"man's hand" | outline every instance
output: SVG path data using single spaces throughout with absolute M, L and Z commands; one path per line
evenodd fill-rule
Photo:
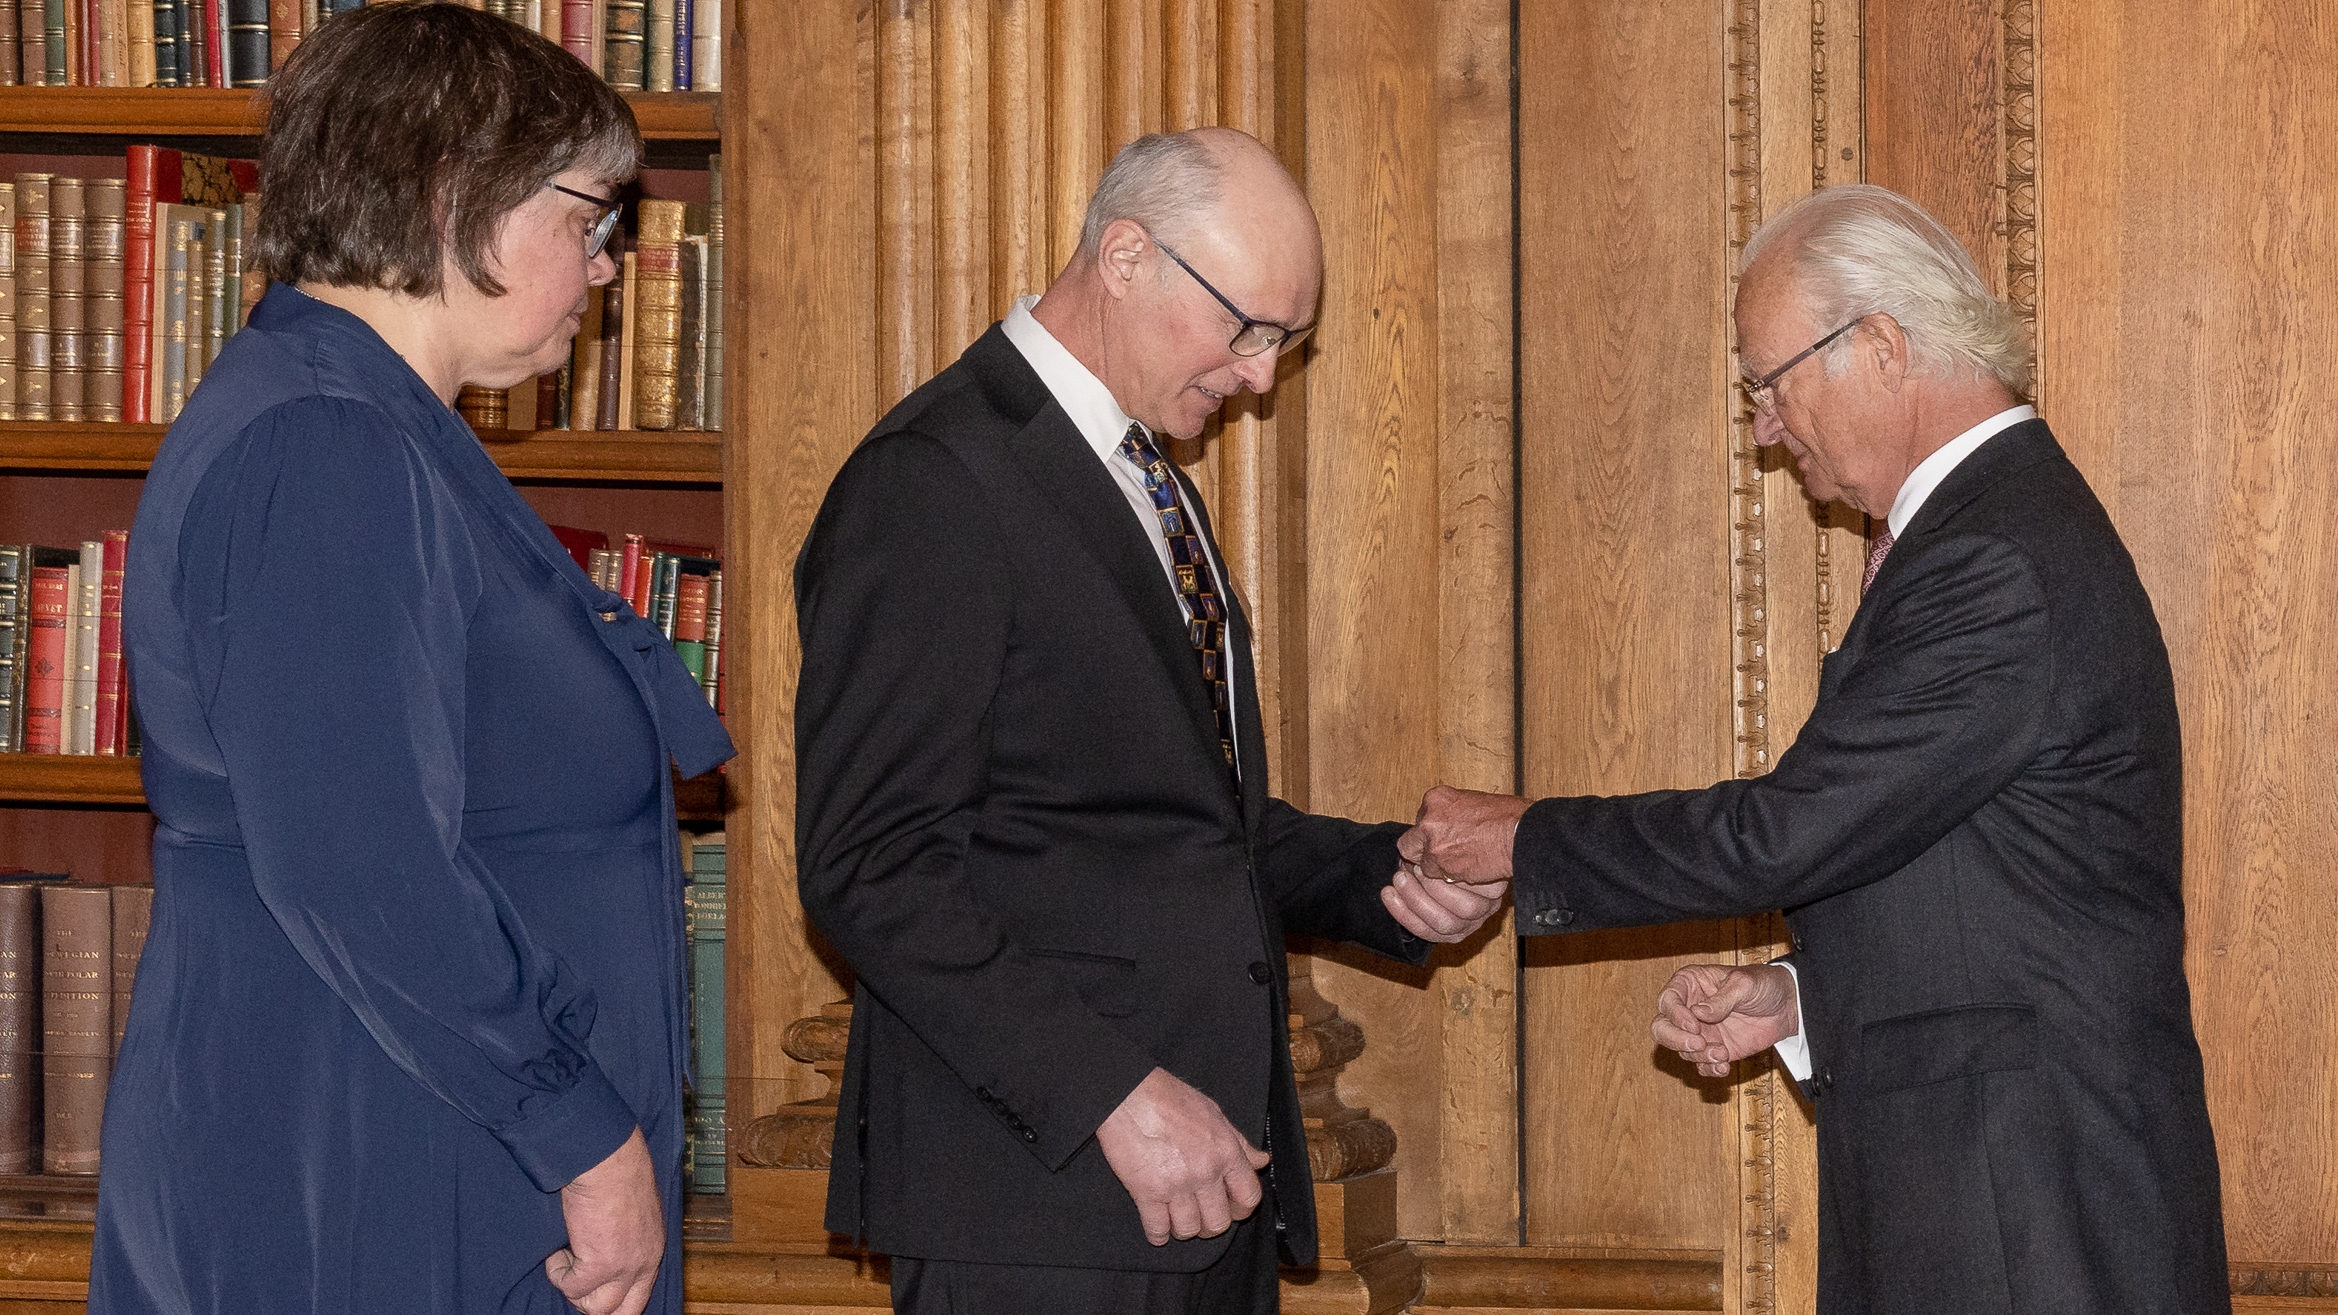
M 1788 968 L 1772 965 L 1741 967 L 1706 963 L 1677 970 L 1659 996 L 1651 1032 L 1657 1044 L 1674 1051 L 1708 1077 L 1726 1076 L 1732 1062 L 1758 1053 L 1801 1030 L 1795 982 Z
M 570 1243 L 545 1261 L 546 1276 L 573 1306 L 589 1315 L 640 1315 L 650 1300 L 666 1241 L 665 1221 L 651 1160 L 638 1128 L 615 1152 L 561 1189 L 562 1208 Z
M 1531 802 L 1517 797 L 1463 790 L 1441 785 L 1427 791 L 1415 826 L 1398 839 L 1399 854 L 1429 879 L 1449 879 L 1454 882 L 1488 884 L 1508 881 L 1512 875 L 1513 842 L 1518 823 Z
M 1257 1174 L 1270 1160 L 1232 1127 L 1215 1101 L 1164 1070 L 1156 1067 L 1100 1126 L 1096 1137 L 1108 1163 L 1137 1205 L 1147 1240 L 1158 1247 L 1173 1238 L 1214 1237 L 1254 1211 L 1264 1194 Z
M 1427 878 L 1418 867 L 1406 863 L 1379 892 L 1384 905 L 1399 924 L 1417 938 L 1435 942 L 1455 943 L 1473 934 L 1486 919 L 1498 911 L 1509 884 L 1505 881 L 1477 884 Z

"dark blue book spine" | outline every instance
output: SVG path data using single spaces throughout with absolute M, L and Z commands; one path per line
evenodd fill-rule
M 236 88 L 258 88 L 264 86 L 269 75 L 270 31 L 267 0 L 226 0 L 227 41 L 226 62 L 229 85 Z
M 179 9 L 174 0 L 151 0 L 155 33 L 156 85 L 163 87 L 179 87 L 185 85 L 181 70 L 178 40 Z
M 695 0 L 676 0 L 673 82 L 675 91 L 689 91 L 693 89 L 693 52 Z

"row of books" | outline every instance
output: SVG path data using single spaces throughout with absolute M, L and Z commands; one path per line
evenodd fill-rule
M 685 1180 L 693 1193 L 720 1194 L 727 1190 L 727 1124 L 724 1085 L 725 1058 L 724 1011 L 726 901 L 726 838 L 722 831 L 699 835 L 681 833 L 684 869 L 687 877 L 685 916 L 689 947 L 688 982 L 691 1071 L 685 1093 Z
M 510 390 L 463 389 L 457 407 L 475 430 L 720 431 L 723 417 L 724 330 L 722 308 L 723 237 L 720 156 L 712 160 L 709 205 L 653 200 L 639 202 L 640 236 L 618 255 L 619 275 L 589 298 L 567 366 Z
M 122 584 L 129 532 L 115 529 L 74 549 L 0 544 L 0 752 L 118 756 L 136 755 L 139 735 L 127 691 L 128 672 L 122 658 Z
M 0 185 L 0 419 L 164 423 L 175 418 L 205 370 L 246 318 L 266 283 L 245 268 L 245 235 L 258 221 L 257 165 L 147 145 L 128 148 L 125 180 L 22 172 Z
M 642 534 L 624 533 L 621 546 L 611 547 L 605 534 L 563 526 L 550 527 L 593 583 L 627 600 L 636 614 L 652 622 L 672 644 L 719 714 L 724 708 L 724 683 L 721 664 L 722 566 L 711 550 L 694 546 L 651 542 Z
M 262 88 L 307 33 L 335 14 L 360 7 L 364 0 L 0 0 L 0 85 L 46 86 Z M 452 0 L 524 25 L 566 48 L 620 89 L 658 91 L 721 90 L 722 0 Z
M 132 988 L 151 922 L 152 886 L 75 884 L 62 875 L 40 876 L 9 868 L 0 881 L 0 1173 L 97 1174 L 106 1089 L 128 1017 Z

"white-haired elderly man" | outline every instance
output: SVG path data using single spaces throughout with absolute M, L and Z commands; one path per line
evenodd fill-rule
M 1787 966 L 1683 968 L 1661 994 L 1654 1036 L 1710 1077 L 1775 1043 L 1819 1114 L 1821 1315 L 2070 1315 L 2229 1311 L 2217 1166 L 2182 966 L 2180 741 L 2170 668 L 2150 602 L 2107 514 L 2023 395 L 2031 373 L 2023 326 L 1983 285 L 1969 256 L 1937 222 L 1896 193 L 1864 185 L 1821 191 L 1772 220 L 1749 247 L 1736 307 L 1741 362 L 1761 441 L 1787 446 L 1812 497 L 1842 501 L 1889 525 L 1870 552 L 1862 607 L 1824 670 L 1814 715 L 1769 775 L 1690 791 L 1529 801 L 1438 788 L 1399 850 L 1430 875 L 1489 881 L 1513 876 L 1521 931 L 1538 935 L 1785 910 L 1795 949 Z

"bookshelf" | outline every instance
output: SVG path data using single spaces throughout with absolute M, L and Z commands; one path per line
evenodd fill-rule
M 616 523 L 679 542 L 724 543 L 724 434 L 712 432 L 489 430 L 479 435 L 485 449 L 547 519 L 606 529 Z M 265 115 L 265 94 L 239 90 L 0 87 L 0 155 L 119 158 L 129 143 L 183 144 L 209 153 L 250 155 Z M 142 849 L 151 830 L 137 759 L 0 754 L 0 838 L 56 848 L 60 834 L 101 834 L 106 863 Z M 0 420 L 0 492 L 19 490 L 0 503 L 19 508 L 36 501 L 118 510 L 129 505 L 167 430 L 163 425 Z M 38 1175 L 0 1176 L 0 1311 L 78 1312 L 85 1297 L 96 1179 Z M 709 154 L 722 149 L 723 113 L 720 93 L 625 93 L 649 147 L 646 172 L 703 171 Z M 739 800 L 720 772 L 674 783 L 677 819 L 688 830 L 722 829 Z M 732 1251 L 728 1196 L 688 1197 L 684 1225 L 695 1266 L 701 1248 Z M 735 1020 L 747 1001 L 735 974 L 727 985 Z

